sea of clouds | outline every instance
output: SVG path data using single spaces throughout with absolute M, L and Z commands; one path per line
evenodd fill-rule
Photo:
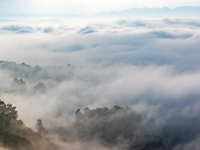
M 19 114 L 19 118 L 23 120 L 26 125 L 35 128 L 36 120 L 39 118 L 43 120 L 44 125 L 48 128 L 55 127 L 55 117 L 58 109 L 62 109 L 62 116 L 58 121 L 59 126 L 71 126 L 75 117 L 74 113 L 79 108 L 82 110 L 87 107 L 93 109 L 100 107 L 106 107 L 111 108 L 115 105 L 124 106 L 129 106 L 144 117 L 144 121 L 153 120 L 153 125 L 147 133 L 161 136 L 166 147 L 176 150 L 194 150 L 198 148 L 200 129 L 200 46 L 200 20 L 190 19 L 154 19 L 150 20 L 142 19 L 88 19 L 87 21 L 80 19 L 64 18 L 66 19 L 51 19 L 32 21 L 27 22 L 21 21 L 0 21 L 0 60 L 4 60 L 0 63 L 0 98 L 7 103 L 11 103 L 16 106 Z M 25 85 L 14 86 L 13 83 L 14 78 L 25 81 Z M 40 87 L 40 83 L 46 85 Z

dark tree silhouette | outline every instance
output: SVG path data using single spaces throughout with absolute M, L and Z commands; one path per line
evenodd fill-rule
M 41 119 L 38 119 L 37 122 L 36 127 L 38 131 L 38 132 L 40 135 L 44 135 L 48 133 L 48 131 L 46 131 L 44 127 Z
M 8 130 L 9 127 L 11 123 L 11 120 L 16 120 L 18 116 L 16 109 L 16 107 L 13 107 L 12 104 L 7 104 L 7 105 L 2 101 L 0 99 L 0 131 L 4 131 Z

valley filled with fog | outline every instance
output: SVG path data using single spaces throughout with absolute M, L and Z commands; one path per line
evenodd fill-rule
M 31 19 L 1 20 L 0 27 L 0 99 L 5 102 L 15 106 L 18 113 L 18 119 L 22 120 L 24 125 L 33 129 L 30 133 L 37 132 L 36 122 L 40 118 L 48 134 L 42 135 L 54 143 L 55 149 L 86 150 L 100 149 L 107 150 L 120 150 L 124 149 L 131 150 L 155 149 L 190 150 L 197 150 L 200 140 L 200 50 L 200 19 L 179 19 L 169 18 L 159 19 L 103 18 L 86 18 L 60 18 L 55 19 L 49 18 Z M 148 147 L 141 146 L 143 144 Z

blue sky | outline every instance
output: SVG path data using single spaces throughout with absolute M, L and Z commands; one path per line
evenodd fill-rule
M 198 6 L 200 5 L 200 1 L 198 0 L 181 0 L 183 1 L 177 0 L 124 0 L 103 0 L 99 1 L 95 0 L 83 0 L 85 1 L 77 0 L 50 0 L 52 1 L 46 0 L 0 0 L 0 13 L 6 15 L 16 15 L 25 13 L 44 14 L 52 13 L 65 14 L 77 14 L 88 15 L 92 15 L 99 12 L 102 12 L 107 11 L 105 12 L 114 11 L 119 11 L 132 8 L 135 7 L 141 8 L 142 7 L 168 7 L 172 8 L 180 6 Z

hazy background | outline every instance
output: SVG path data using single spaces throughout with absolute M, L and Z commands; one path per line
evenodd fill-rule
M 157 0 L 123 0 L 125 1 L 117 0 L 100 0 L 102 1 L 94 0 L 87 0 L 83 1 L 77 0 L 50 0 L 52 1 L 44 0 L 28 0 L 30 1 L 24 0 L 1 0 L 0 3 L 0 12 L 4 14 L 11 15 L 27 14 L 31 13 L 38 14 L 47 14 L 51 13 L 64 14 L 72 14 L 89 15 L 93 15 L 99 12 L 121 11 L 135 7 L 138 8 L 147 7 L 151 8 L 158 7 L 166 7 L 173 8 L 181 6 L 199 6 L 200 2 L 197 0 L 182 0 L 181 2 L 177 0 L 161 0 L 163 1 Z

